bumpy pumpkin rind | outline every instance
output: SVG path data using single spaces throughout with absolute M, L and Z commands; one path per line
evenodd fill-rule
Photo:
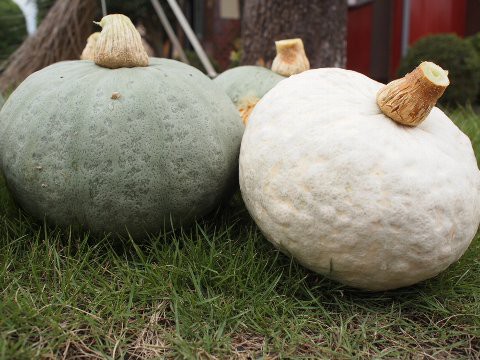
M 351 286 L 376 291 L 408 286 L 436 275 L 461 257 L 475 235 L 480 221 L 480 174 L 470 141 L 440 109 L 434 107 L 426 119 L 416 127 L 408 127 L 398 124 L 382 114 L 376 103 L 376 94 L 383 85 L 360 74 L 342 69 L 316 69 L 285 79 L 265 95 L 255 108 L 243 137 L 240 156 L 240 185 L 244 201 L 250 213 L 268 240 L 308 268 Z
M 151 58 L 149 67 L 110 69 L 102 68 L 89 61 L 77 61 L 57 63 L 31 75 L 16 90 L 0 114 L 0 144 L 1 164 L 7 183 L 19 205 L 36 217 L 60 225 L 82 224 L 94 232 L 123 232 L 127 229 L 134 237 L 160 230 L 165 226 L 186 224 L 214 209 L 237 182 L 239 149 L 243 128 L 239 115 L 229 99 L 211 80 L 194 68 L 171 60 Z

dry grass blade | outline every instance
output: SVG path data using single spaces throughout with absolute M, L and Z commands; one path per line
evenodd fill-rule
M 168 312 L 169 304 L 166 300 L 157 305 L 155 310 L 151 316 L 147 325 L 139 334 L 128 350 L 129 355 L 134 359 L 145 359 L 158 358 L 167 356 L 171 348 L 171 344 L 168 343 L 166 335 L 174 331 L 174 326 L 168 318 L 166 313 Z

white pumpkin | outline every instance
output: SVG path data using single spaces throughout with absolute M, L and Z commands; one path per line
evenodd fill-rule
M 292 256 L 307 268 L 351 286 L 376 291 L 407 286 L 432 277 L 445 269 L 465 252 L 477 230 L 480 218 L 480 175 L 470 141 L 439 108 L 434 108 L 423 123 L 414 128 L 400 125 L 382 113 L 376 102 L 376 94 L 384 85 L 356 72 L 339 69 L 326 68 L 307 71 L 284 80 L 263 97 L 252 113 L 242 141 L 240 160 L 240 184 L 243 198 L 250 213 L 268 240 L 285 253 Z

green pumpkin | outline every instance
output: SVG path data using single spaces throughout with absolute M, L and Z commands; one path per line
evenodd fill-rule
M 247 124 L 250 115 L 258 101 L 269 91 L 281 81 L 287 77 L 300 73 L 309 69 L 310 65 L 306 56 L 302 40 L 298 38 L 275 41 L 277 55 L 273 61 L 271 70 L 258 66 L 241 66 L 226 71 L 213 80 L 225 91 L 237 108 L 245 125 Z
M 165 226 L 186 224 L 216 208 L 237 183 L 238 156 L 243 129 L 240 117 L 228 97 L 209 78 L 193 67 L 168 59 L 151 59 L 148 67 L 108 69 L 89 61 L 71 61 L 54 64 L 31 75 L 14 92 L 0 114 L 0 144 L 1 166 L 8 186 L 19 205 L 35 217 L 62 226 L 80 223 L 93 232 L 122 232 L 126 229 L 134 236 L 161 230 Z
M 260 99 L 279 82 L 286 78 L 266 68 L 258 66 L 242 66 L 230 69 L 224 72 L 213 80 L 223 89 L 237 107 L 249 99 Z

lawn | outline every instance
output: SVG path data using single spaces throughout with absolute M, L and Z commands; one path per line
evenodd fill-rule
M 74 231 L 54 229 L 35 222 L 13 206 L 2 182 L 0 215 L 0 358 L 16 359 L 47 358 L 191 358 L 208 359 L 238 358 L 242 359 L 307 358 L 348 359 L 353 358 L 457 358 L 480 358 L 480 241 L 478 235 L 462 259 L 439 276 L 412 287 L 381 293 L 367 293 L 340 285 L 306 270 L 277 251 L 264 239 L 244 208 L 239 194 L 227 206 L 191 228 L 156 235 L 141 243 L 112 237 L 96 238 Z M 460 109 L 450 113 L 456 122 L 471 138 L 478 155 L 480 155 L 480 117 L 470 109 Z

